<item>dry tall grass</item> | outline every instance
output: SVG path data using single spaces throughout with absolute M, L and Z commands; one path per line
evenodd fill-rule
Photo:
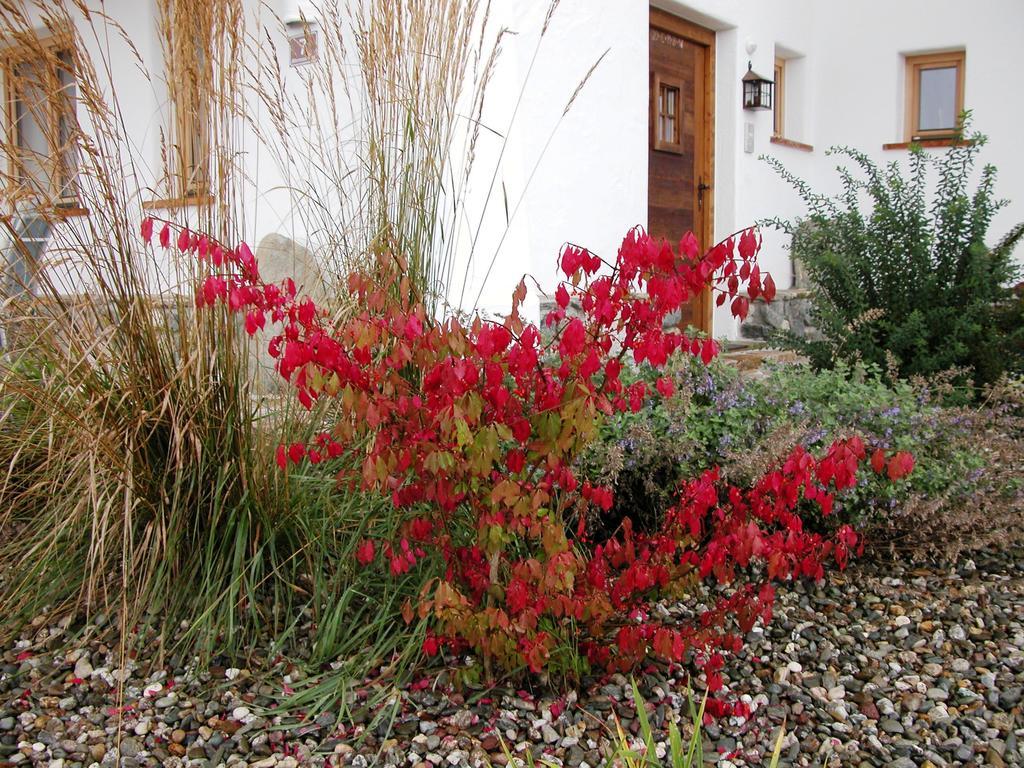
M 3 315 L 9 339 L 0 391 L 4 406 L 0 448 L 4 471 L 0 493 L 0 562 L 4 567 L 0 594 L 9 618 L 88 611 L 119 611 L 125 620 L 138 619 L 144 612 L 192 615 L 196 598 L 231 616 L 252 605 L 250 589 L 275 566 L 272 557 L 260 568 L 256 556 L 273 545 L 290 514 L 280 478 L 266 471 L 268 455 L 249 388 L 248 355 L 234 322 L 221 313 L 194 314 L 188 287 L 198 276 L 192 264 L 173 262 L 160 271 L 138 237 L 144 192 L 138 186 L 144 175 L 131 139 L 123 134 L 123 106 L 106 83 L 110 62 L 90 59 L 84 35 L 120 35 L 120 46 L 135 51 L 117 21 L 92 11 L 87 23 L 85 4 L 6 4 L 0 24 L 0 38 L 20 40 L 30 59 L 42 63 L 27 76 L 60 66 L 60 50 L 76 52 L 67 97 L 77 102 L 77 120 L 66 126 L 40 119 L 47 144 L 75 157 L 76 204 L 89 215 L 64 219 L 45 193 L 14 169 L 23 201 L 52 221 L 45 263 L 34 267 L 29 292 L 6 302 Z M 221 205 L 198 210 L 198 225 L 229 240 L 238 234 L 229 214 L 236 181 L 232 160 L 224 156 L 237 122 L 237 84 L 230 78 L 208 78 L 203 87 L 213 153 L 209 181 Z M 207 14 L 209 55 L 221 61 L 236 58 L 238 42 L 230 33 L 240 8 L 235 0 L 190 3 Z M 67 41 L 55 49 L 33 30 L 40 22 Z M 166 142 L 164 178 L 174 177 L 177 146 Z M 25 99 L 25 108 L 44 116 L 48 101 Z M 17 157 L 14 136 L 4 135 L 4 155 Z
M 310 34 L 319 34 L 316 60 L 285 75 L 271 49 L 260 43 L 248 50 L 253 64 L 248 80 L 268 119 L 250 126 L 261 137 L 261 147 L 282 172 L 297 222 L 319 245 L 319 255 L 336 274 L 346 272 L 353 264 L 395 253 L 404 256 L 410 276 L 430 306 L 441 309 L 459 257 L 460 240 L 472 229 L 465 206 L 481 133 L 491 130 L 482 121 L 485 99 L 508 29 L 492 29 L 489 4 L 474 0 L 379 0 L 370 3 L 326 0 L 316 5 L 318 23 L 309 22 Z M 350 18 L 350 24 L 330 22 Z
M 332 478 L 314 473 L 283 475 L 272 470 L 272 450 L 288 434 L 316 428 L 318 415 L 295 420 L 287 410 L 267 414 L 252 390 L 248 341 L 225 312 L 194 312 L 190 289 L 202 276 L 189 258 L 162 263 L 141 242 L 137 229 L 151 197 L 210 196 L 211 205 L 188 208 L 189 225 L 234 243 L 246 233 L 243 201 L 254 192 L 253 152 L 282 171 L 291 224 L 313 242 L 330 279 L 367 260 L 401 254 L 425 299 L 441 311 L 463 233 L 474 231 L 464 206 L 480 136 L 485 95 L 506 31 L 491 29 L 488 7 L 477 0 L 326 2 L 320 12 L 318 60 L 285 76 L 270 31 L 250 29 L 242 0 L 159 0 L 157 26 L 163 61 L 145 62 L 118 21 L 84 0 L 0 0 L 0 40 L 17 40 L 38 68 L 22 71 L 29 94 L 34 76 L 60 81 L 78 116 L 47 123 L 45 141 L 74 182 L 73 204 L 89 215 L 65 219 L 49 191 L 28 184 L 16 164 L 4 165 L 5 204 L 43 211 L 52 224 L 44 259 L 4 301 L 0 318 L 9 340 L 0 368 L 0 597 L 5 610 L 0 639 L 34 617 L 77 617 L 99 611 L 119 613 L 122 626 L 160 617 L 163 630 L 185 620 L 194 630 L 186 640 L 225 652 L 240 647 L 268 624 L 286 634 L 305 606 L 318 624 L 315 654 L 322 658 L 362 648 L 381 658 L 416 645 L 393 620 L 407 588 L 354 573 L 352 550 L 370 528 L 384 536 L 391 521 L 384 503 L 334 491 Z M 124 127 L 127 105 L 120 101 L 108 51 L 123 47 L 155 85 L 166 81 L 168 101 L 158 169 L 148 167 Z M 21 157 L 14 133 L 0 137 L 3 159 Z M 7 224 L 16 248 L 28 244 Z M 159 210 L 152 214 L 176 219 L 178 212 Z M 58 47 L 43 39 L 56 32 Z

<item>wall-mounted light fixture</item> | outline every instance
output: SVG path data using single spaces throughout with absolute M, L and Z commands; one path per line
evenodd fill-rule
M 289 48 L 290 65 L 296 66 L 308 63 L 316 60 L 318 45 L 318 25 L 303 18 L 299 20 L 287 22 L 286 26 Z
M 743 108 L 752 110 L 759 109 L 773 109 L 774 81 L 754 72 L 751 64 L 748 60 L 748 72 L 742 77 L 743 95 Z

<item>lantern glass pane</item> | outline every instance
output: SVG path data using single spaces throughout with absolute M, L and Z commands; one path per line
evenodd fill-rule
M 920 94 L 918 122 L 919 129 L 923 131 L 951 129 L 955 129 L 957 123 L 956 106 L 957 84 L 957 67 L 943 67 L 932 69 L 921 69 L 920 74 Z

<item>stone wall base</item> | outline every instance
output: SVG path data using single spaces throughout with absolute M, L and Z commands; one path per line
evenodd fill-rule
M 812 317 L 810 292 L 801 288 L 778 291 L 771 304 L 759 299 L 752 303 L 749 315 L 740 328 L 741 339 L 766 340 L 779 331 L 789 331 L 801 337 L 811 340 L 817 340 L 823 338 Z

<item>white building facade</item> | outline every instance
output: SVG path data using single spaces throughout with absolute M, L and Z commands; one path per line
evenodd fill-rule
M 1017 146 L 1024 118 L 1024 101 L 1015 94 L 1016 52 L 1024 25 L 1024 1 L 985 0 L 968 7 L 953 0 L 823 0 L 656 0 L 562 0 L 547 23 L 548 0 L 494 0 L 488 25 L 509 28 L 489 89 L 475 167 L 465 205 L 482 225 L 473 229 L 473 264 L 453 270 L 470 284 L 449 287 L 452 294 L 498 312 L 524 272 L 534 275 L 541 291 L 554 291 L 557 253 L 566 241 L 611 255 L 627 229 L 639 224 L 672 238 L 691 228 L 708 244 L 767 217 L 793 218 L 804 212 L 795 192 L 768 167 L 761 155 L 773 155 L 819 191 L 838 192 L 837 159 L 825 154 L 833 144 L 859 148 L 880 163 L 906 160 L 910 140 L 924 140 L 929 152 L 944 151 L 961 108 L 972 112 L 972 127 L 990 138 L 980 159 L 999 168 L 998 193 L 1012 202 L 995 217 L 992 241 L 1024 217 L 1024 155 Z M 120 36 L 88 33 L 81 38 L 107 64 L 104 73 L 121 104 L 125 130 L 139 158 L 133 177 L 168 217 L 189 221 L 196 202 L 169 189 L 159 170 L 169 131 L 167 77 L 145 75 Z M 245 238 L 254 243 L 278 232 L 317 249 L 317 235 L 293 216 L 294 197 L 280 190 L 295 183 L 255 137 L 241 137 L 249 184 L 238 200 Z M 325 27 L 345 21 L 325 17 L 314 4 L 289 0 L 244 0 L 247 25 L 275 43 L 283 80 L 299 82 L 302 68 L 318 64 L 294 59 L 283 22 L 309 20 L 321 46 L 331 44 Z M 109 0 L 101 5 L 148 64 L 161 60 L 156 0 Z M 761 260 L 781 289 L 791 284 L 792 270 L 784 237 L 766 230 Z M 776 82 L 772 109 L 744 109 L 742 79 L 749 69 Z M 725 310 L 713 310 L 713 335 L 736 338 L 740 328 Z M 8 66 L 5 87 L 7 128 L 16 118 Z M 248 107 L 256 112 L 267 108 L 254 100 Z M 72 216 L 54 226 L 75 226 Z

